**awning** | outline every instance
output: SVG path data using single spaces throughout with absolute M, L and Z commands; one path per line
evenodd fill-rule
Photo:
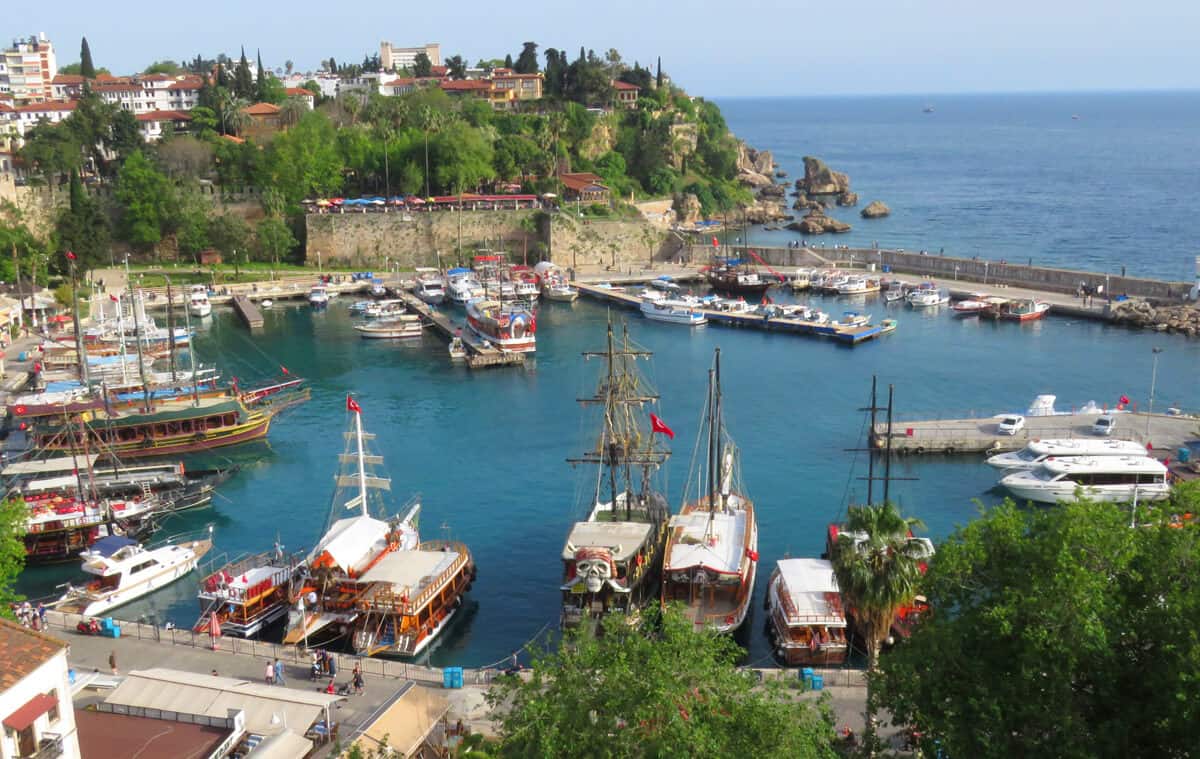
M 38 694 L 2 721 L 4 726 L 18 732 L 27 728 L 35 722 L 37 718 L 46 713 L 57 705 L 57 697 L 47 694 Z
M 313 745 L 312 741 L 289 730 L 266 738 L 253 751 L 254 759 L 301 759 L 307 756 L 312 751 Z

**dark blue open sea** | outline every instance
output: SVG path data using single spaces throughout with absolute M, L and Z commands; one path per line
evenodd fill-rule
M 212 510 L 175 518 L 163 526 L 164 535 L 214 521 L 219 550 L 232 554 L 269 549 L 277 536 L 290 549 L 310 548 L 325 525 L 349 392 L 356 394 L 393 478 L 393 505 L 422 494 L 424 537 L 452 536 L 470 544 L 480 569 L 469 610 L 432 655 L 434 664 L 478 665 L 497 661 L 557 618 L 560 549 L 571 522 L 588 507 L 576 497 L 581 477 L 564 460 L 592 442 L 575 399 L 594 385 L 598 364 L 584 364 L 579 352 L 601 347 L 607 310 L 596 303 L 547 304 L 540 310 L 537 360 L 525 369 L 472 372 L 448 362 L 443 342 L 430 334 L 413 346 L 358 340 L 343 298 L 321 313 L 296 304 L 267 310 L 265 329 L 251 337 L 228 311 L 218 310 L 196 339 L 199 354 L 245 382 L 282 364 L 312 382 L 313 400 L 274 422 L 268 443 L 230 452 L 246 468 L 223 488 Z M 864 199 L 883 198 L 896 210 L 891 220 L 855 226 L 861 240 L 1014 258 L 1020 250 L 1042 261 L 1100 268 L 1123 261 L 1138 272 L 1187 277 L 1200 222 L 1194 216 L 1200 158 L 1185 135 L 1199 110 L 1194 95 L 934 98 L 935 114 L 924 115 L 920 98 L 723 101 L 732 128 L 756 146 L 771 149 L 794 176 L 804 153 L 815 153 L 849 174 Z M 864 415 L 872 373 L 895 386 L 899 418 L 996 413 L 1025 408 L 1037 393 L 1057 393 L 1061 406 L 1112 402 L 1125 393 L 1143 406 L 1149 395 L 1152 346 L 1160 346 L 1156 404 L 1200 408 L 1200 342 L 1056 318 L 1026 325 L 982 323 L 896 308 L 897 333 L 853 349 L 798 336 L 650 323 L 627 312 L 634 338 L 656 354 L 648 373 L 663 397 L 661 414 L 677 433 L 669 469 L 669 499 L 677 509 L 701 410 L 712 349 L 722 347 L 727 425 L 742 449 L 743 478 L 760 518 L 760 587 L 746 636 L 750 662 L 767 660 L 760 596 L 773 562 L 784 555 L 818 555 L 827 522 L 841 514 L 848 499 L 865 499 L 863 454 L 845 450 L 863 445 Z M 911 458 L 898 463 L 892 495 L 938 539 L 977 514 L 977 502 L 996 503 L 995 474 L 976 459 Z M 150 616 L 190 626 L 198 612 L 193 585 L 185 581 L 117 612 L 120 618 Z M 27 571 L 24 590 L 42 596 L 75 571 L 66 567 Z M 872 300 L 853 305 L 882 317 L 886 307 Z M 845 306 L 829 298 L 820 307 L 837 313 Z

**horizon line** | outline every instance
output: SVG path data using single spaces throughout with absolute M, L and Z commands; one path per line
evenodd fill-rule
M 1194 87 L 1164 88 L 1114 88 L 1001 90 L 965 90 L 893 92 L 864 92 L 772 94 L 733 94 L 697 95 L 706 98 L 739 99 L 829 98 L 884 97 L 921 97 L 925 98 L 942 97 L 1017 95 L 1079 95 L 1112 94 L 1200 94 L 1200 86 Z

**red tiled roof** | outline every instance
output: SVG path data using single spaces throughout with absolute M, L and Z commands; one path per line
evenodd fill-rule
M 167 81 L 175 79 L 174 75 L 162 73 L 156 73 L 154 74 L 147 74 L 138 76 L 137 78 L 142 81 Z
M 502 74 L 494 72 L 494 79 L 543 79 L 544 77 L 543 73 L 524 74 L 510 73 Z
M 199 90 L 203 84 L 203 78 L 196 75 L 187 75 L 177 79 L 177 81 L 169 89 L 192 89 Z
M 15 112 L 15 109 L 11 106 L 4 102 L 0 102 L 0 113 Z
M 431 66 L 430 71 L 432 75 L 437 76 L 446 76 L 448 73 L 448 67 L 443 65 L 438 66 Z
M 0 618 L 0 648 L 4 653 L 6 663 L 4 667 L 0 667 L 0 691 L 6 691 L 51 659 L 67 646 L 65 642 L 44 633 L 36 632 L 10 621 Z
M 407 86 L 415 85 L 417 80 L 414 78 L 408 77 L 410 78 L 397 78 L 382 85 L 388 87 Z
M 270 116 L 279 114 L 281 109 L 273 104 L 260 102 L 253 104 L 242 109 L 242 111 L 248 115 L 255 116 Z
M 136 92 L 141 91 L 141 87 L 127 80 L 122 81 L 117 80 L 106 82 L 101 82 L 97 81 L 93 86 L 93 90 L 97 92 Z
M 492 87 L 491 82 L 486 80 L 445 80 L 440 83 L 440 87 L 444 90 L 449 91 L 469 92 L 474 91 L 490 91 Z
M 135 119 L 139 121 L 174 121 L 191 120 L 190 114 L 186 112 L 173 110 L 157 110 L 149 112 L 136 114 Z
M 607 190 L 608 188 L 601 184 L 603 178 L 593 173 L 585 172 L 578 173 L 563 173 L 558 176 L 564 187 L 578 192 L 591 187 Z
M 65 85 L 81 85 L 84 81 L 84 77 L 80 75 L 64 74 L 58 74 L 52 79 L 52 84 Z
M 291 96 L 305 96 L 312 97 L 316 95 L 313 92 L 301 87 L 290 87 L 285 90 L 286 95 Z
M 625 91 L 634 90 L 641 90 L 637 85 L 622 81 L 618 80 L 613 82 L 613 87 L 618 90 L 627 90 Z
M 499 67 L 494 69 L 493 70 L 493 74 L 499 76 L 505 75 L 509 75 L 514 73 L 513 69 L 504 67 Z
M 176 759 L 180 757 L 198 757 L 209 756 L 231 732 L 227 729 L 171 720 L 77 709 L 74 713 L 82 759 L 105 759 L 116 756 L 136 756 L 140 759 Z
M 14 110 L 21 112 L 43 112 L 66 111 L 74 111 L 76 106 L 75 101 L 44 101 L 16 106 Z

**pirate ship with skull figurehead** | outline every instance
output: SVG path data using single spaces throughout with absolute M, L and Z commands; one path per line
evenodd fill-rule
M 594 447 L 569 463 L 594 467 L 595 479 L 586 483 L 591 505 L 588 518 L 573 524 L 562 551 L 563 568 L 561 624 L 566 628 L 596 622 L 608 613 L 631 614 L 656 601 L 669 512 L 666 496 L 655 487 L 656 474 L 671 454 L 662 441 L 663 434 L 673 438 L 673 432 L 651 411 L 659 400 L 637 371 L 637 360 L 649 360 L 652 354 L 632 344 L 625 324 L 619 343 L 610 319 L 605 351 L 584 353 L 585 360 L 596 357 L 604 360 L 605 370 L 594 395 L 579 400 L 582 404 L 602 411 L 602 425 Z

